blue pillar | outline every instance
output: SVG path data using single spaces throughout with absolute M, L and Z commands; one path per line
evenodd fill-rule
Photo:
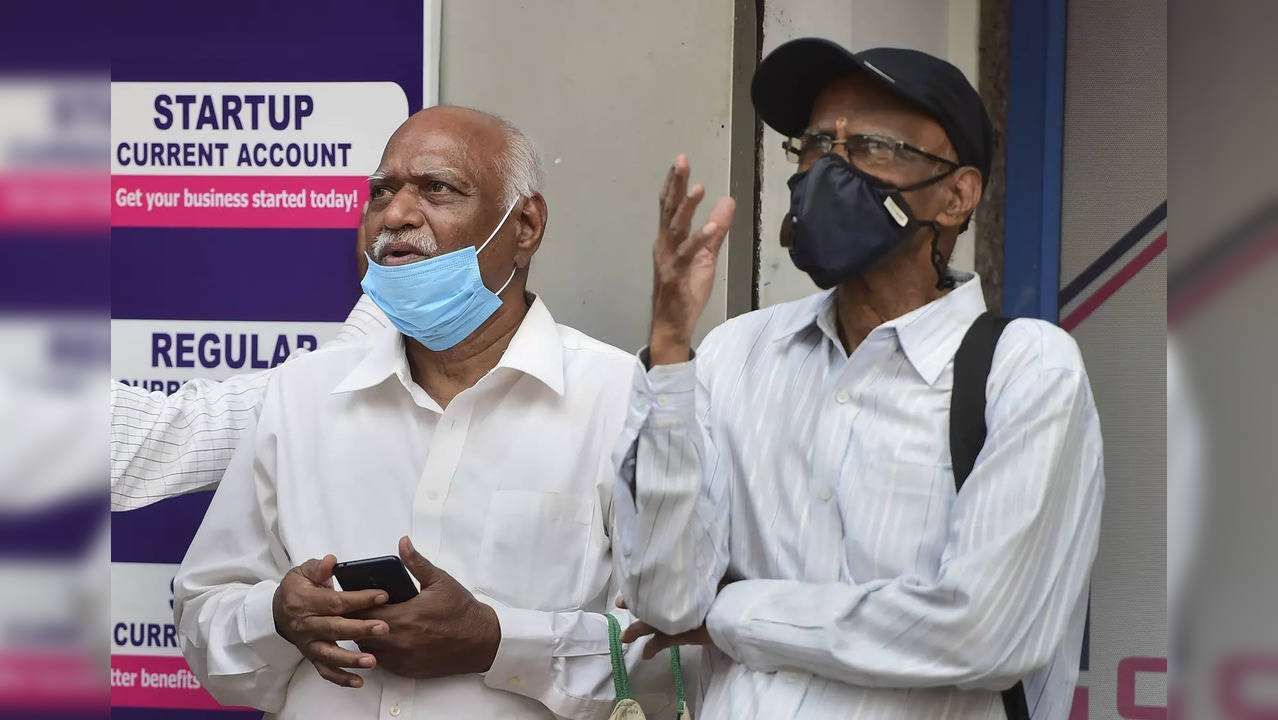
M 1010 317 L 1036 317 L 1058 322 L 1058 292 L 1060 281 L 1060 238 L 1066 15 L 1066 0 L 1011 0 L 1009 36 L 1009 78 L 1007 119 L 1006 208 L 1005 221 L 1003 313 Z

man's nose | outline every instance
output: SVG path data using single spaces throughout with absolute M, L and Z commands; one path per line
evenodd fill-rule
M 421 199 L 412 185 L 405 185 L 399 189 L 391 199 L 382 217 L 382 223 L 385 228 L 390 229 L 414 228 L 421 227 L 425 222 L 425 217 L 421 209 Z
M 851 158 L 846 141 L 848 137 L 846 117 L 839 117 L 836 121 L 834 141 L 838 144 L 833 145 L 832 150 L 839 155 L 845 160 L 851 162 Z

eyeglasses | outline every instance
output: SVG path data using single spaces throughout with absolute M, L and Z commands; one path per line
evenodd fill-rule
M 844 145 L 849 161 L 862 170 L 870 171 L 908 164 L 938 163 L 953 169 L 960 167 L 955 161 L 935 155 L 891 137 L 873 134 L 858 134 L 839 140 L 823 133 L 808 133 L 798 138 L 787 138 L 782 144 L 788 161 L 796 163 L 808 163 L 831 151 L 837 145 Z

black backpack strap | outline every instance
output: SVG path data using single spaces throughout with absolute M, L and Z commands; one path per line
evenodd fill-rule
M 987 428 L 985 420 L 986 397 L 985 391 L 994 353 L 1000 336 L 1010 320 L 985 312 L 976 319 L 965 334 L 955 355 L 950 414 L 950 448 L 956 491 L 960 491 L 971 472 L 986 438 Z M 1003 706 L 1008 720 L 1029 720 L 1028 706 L 1022 681 L 1002 693 Z
M 960 490 L 971 472 L 986 438 L 985 408 L 986 404 L 985 391 L 995 349 L 1002 332 L 1010 320 L 986 312 L 979 316 L 966 332 L 955 355 L 950 414 L 950 450 L 956 490 Z

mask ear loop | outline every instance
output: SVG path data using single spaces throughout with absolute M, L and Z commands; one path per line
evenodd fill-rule
M 948 273 L 948 263 L 944 255 L 940 252 L 939 245 L 940 228 L 935 221 L 929 221 L 924 224 L 932 229 L 931 252 L 931 261 L 938 278 L 936 286 L 937 290 L 948 290 L 955 288 L 955 281 Z
M 939 246 L 940 226 L 934 221 L 919 222 L 932 230 L 931 251 L 931 261 L 938 278 L 935 289 L 942 290 L 949 290 L 955 288 L 955 281 L 948 273 L 948 264 L 944 256 L 940 251 Z M 959 167 L 955 167 L 938 175 L 918 183 L 897 189 L 897 193 L 920 189 L 936 183 L 953 173 Z
M 508 209 L 499 223 L 494 229 L 488 238 L 477 248 L 476 253 L 477 255 L 482 252 L 495 236 L 499 230 L 503 227 L 506 221 L 517 204 L 519 199 L 518 197 Z
M 488 238 L 477 248 L 476 255 L 483 251 L 485 248 L 505 223 L 516 205 L 518 204 L 519 198 L 517 198 L 508 209 L 499 223 L 494 229 Z M 502 286 L 493 294 L 499 296 L 509 285 L 519 268 L 515 264 L 510 275 Z
M 515 265 L 510 275 L 504 284 L 493 294 L 500 296 L 510 284 L 518 270 L 518 266 Z

